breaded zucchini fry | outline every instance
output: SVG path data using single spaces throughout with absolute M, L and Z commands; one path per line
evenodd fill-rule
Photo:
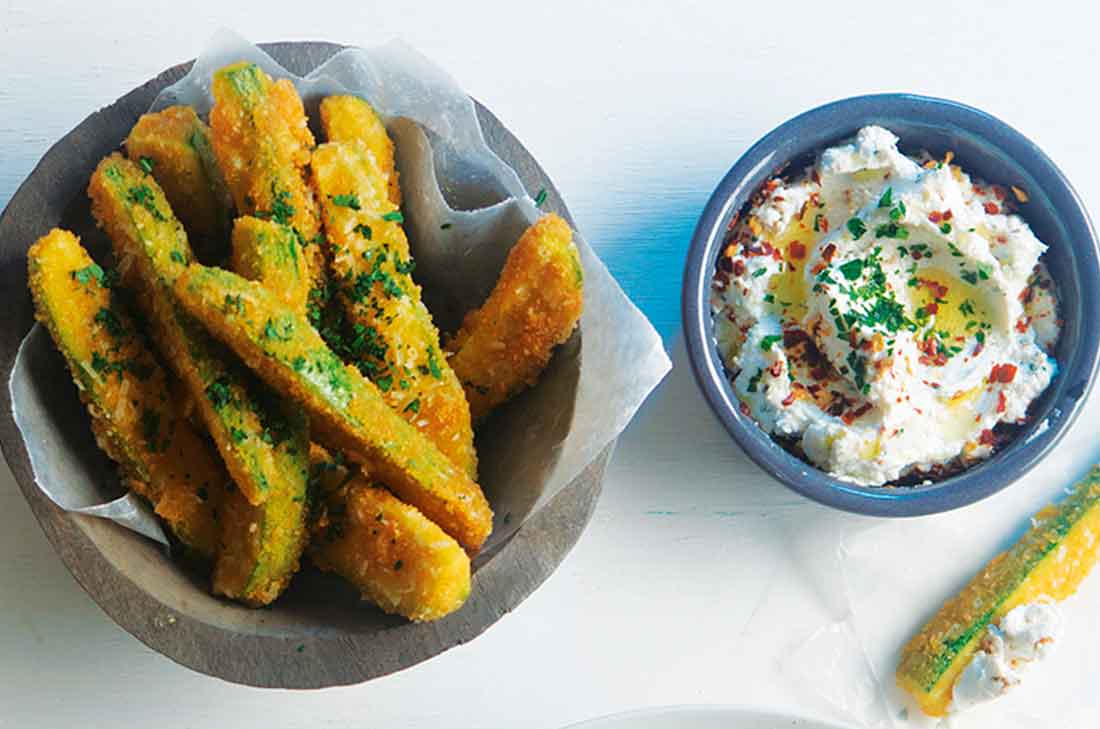
M 291 226 L 297 233 L 308 257 L 310 275 L 317 287 L 323 285 L 324 260 L 320 248 L 316 245 L 320 227 L 316 202 L 312 190 L 306 182 L 304 170 L 309 161 L 314 140 L 309 130 L 302 102 L 291 82 L 285 79 L 274 81 L 255 64 L 240 62 L 221 69 L 214 74 L 212 88 L 214 103 L 210 116 L 214 151 L 240 214 L 251 215 Z
M 424 433 L 455 464 L 476 478 L 476 459 L 470 413 L 461 384 L 441 353 L 439 333 L 421 299 L 420 289 L 410 276 L 413 266 L 399 211 L 387 198 L 385 179 L 367 146 L 359 140 L 323 144 L 315 150 L 311 166 L 312 180 L 320 198 L 334 286 L 343 304 L 354 335 L 347 341 L 356 365 L 374 382 L 391 408 Z
M 36 309 L 36 317 L 48 330 L 66 362 L 89 413 L 98 444 L 119 466 L 124 483 L 147 499 L 179 540 L 201 557 L 212 558 L 216 551 L 219 528 L 216 513 L 228 476 L 215 453 L 174 407 L 167 374 L 151 353 L 128 313 L 111 293 L 103 270 L 91 259 L 73 234 L 56 228 L 36 242 L 28 252 L 29 282 Z
M 305 313 L 310 291 L 311 282 L 306 260 L 293 230 L 287 226 L 272 221 L 247 216 L 236 219 L 233 226 L 231 264 L 233 270 L 247 279 L 259 282 L 276 295 L 289 307 L 300 313 Z
M 567 340 L 576 326 L 583 310 L 583 270 L 569 225 L 556 214 L 546 214 L 524 233 L 511 251 L 495 287 L 482 307 L 467 314 L 461 328 L 447 346 L 450 364 L 463 384 L 475 422 L 526 387 L 534 385 L 550 358 L 553 348 Z
M 385 489 L 371 484 L 360 474 L 329 495 L 323 504 L 320 516 L 314 525 L 310 549 L 311 558 L 320 569 L 334 572 L 349 580 L 367 598 L 389 613 L 398 614 L 415 621 L 429 621 L 439 619 L 461 607 L 470 592 L 470 560 L 458 543 L 415 508 L 403 503 Z
M 222 245 L 229 232 L 233 203 L 212 150 L 207 126 L 190 106 L 173 106 L 160 111 L 143 115 L 130 132 L 125 145 L 128 157 L 153 175 L 192 237 L 206 241 L 211 246 Z
M 384 178 L 389 201 L 397 208 L 402 204 L 398 173 L 395 166 L 394 146 L 381 120 L 365 100 L 352 96 L 342 95 L 326 97 L 320 104 L 320 114 L 325 137 L 328 142 L 350 142 L 359 141 L 366 145 Z
M 221 269 L 192 265 L 177 281 L 176 294 L 181 306 L 236 352 L 244 362 L 281 393 L 299 403 L 309 416 L 313 436 L 327 448 L 344 452 L 350 460 L 371 466 L 373 474 L 404 500 L 418 508 L 472 552 L 480 548 L 492 528 L 492 512 L 478 485 L 455 466 L 426 438 L 390 409 L 375 386 L 352 366 L 347 366 L 330 350 L 306 319 L 281 303 L 261 286 Z M 226 310 L 222 303 L 228 299 L 240 304 Z
M 163 354 L 187 387 L 239 490 L 253 504 L 262 503 L 273 490 L 294 492 L 300 487 L 285 482 L 297 478 L 308 469 L 308 453 L 284 441 L 276 446 L 265 432 L 276 426 L 268 422 L 274 415 L 265 412 L 260 404 L 260 387 L 211 340 L 197 323 L 179 311 L 172 296 L 172 283 L 192 258 L 187 237 L 154 179 L 140 170 L 137 165 L 115 153 L 102 161 L 91 178 L 89 190 L 94 218 L 110 235 L 124 282 L 135 290 L 151 326 L 152 334 Z M 232 309 L 237 303 L 228 297 L 218 302 L 220 307 Z
M 286 481 L 293 488 L 273 490 L 261 505 L 252 505 L 238 492 L 227 495 L 224 510 L 221 550 L 215 567 L 213 585 L 216 592 L 256 606 L 269 604 L 284 590 L 297 570 L 308 536 L 306 524 L 308 508 L 307 492 L 310 479 L 308 473 Z M 232 263 L 238 273 L 257 280 L 296 310 L 304 312 L 309 290 L 309 278 L 296 236 L 288 226 L 251 217 L 242 217 L 234 221 Z M 286 401 L 266 403 L 265 410 L 283 413 L 286 422 L 281 434 L 296 452 L 308 451 L 311 472 L 313 453 L 308 437 L 308 422 L 296 407 Z M 295 463 L 299 468 L 304 465 L 300 459 Z

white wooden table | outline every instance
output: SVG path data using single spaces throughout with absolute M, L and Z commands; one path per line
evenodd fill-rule
M 0 0 L 0 208 L 51 143 L 91 112 L 173 63 L 192 57 L 218 26 L 230 27 L 257 41 L 315 39 L 367 45 L 399 35 L 447 69 L 521 138 L 559 184 L 583 232 L 665 337 L 677 367 L 621 440 L 595 519 L 574 552 L 536 595 L 480 638 L 411 670 L 362 686 L 314 692 L 279 692 L 241 688 L 189 672 L 152 653 L 111 623 L 70 578 L 40 532 L 4 466 L 0 484 L 0 727 L 358 727 L 557 727 L 592 716 L 643 706 L 682 703 L 752 704 L 828 718 L 843 717 L 789 673 L 785 655 L 837 609 L 819 565 L 826 556 L 797 548 L 807 530 L 834 528 L 837 517 L 788 493 L 746 461 L 713 419 L 696 390 L 679 341 L 678 304 L 682 259 L 697 215 L 717 180 L 751 142 L 787 117 L 828 100 L 871 91 L 905 90 L 954 98 L 993 112 L 1031 137 L 1059 163 L 1088 203 L 1100 201 L 1100 151 L 1094 71 L 1100 66 L 1095 11 L 1055 3 L 851 3 L 670 3 L 666 2 L 380 3 L 367 0 L 344 4 L 192 0 L 157 9 L 150 1 Z M 1095 397 L 1077 428 L 1035 478 L 1080 470 L 1096 456 L 1090 425 L 1100 413 Z

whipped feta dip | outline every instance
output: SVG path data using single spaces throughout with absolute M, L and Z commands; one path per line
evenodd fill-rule
M 867 126 L 848 142 L 826 150 L 797 178 L 771 178 L 733 225 L 719 260 L 710 295 L 716 340 L 743 412 L 781 442 L 833 476 L 864 486 L 941 477 L 992 455 L 1013 424 L 1025 423 L 1031 403 L 1046 389 L 1058 370 L 1052 354 L 1060 333 L 1055 286 L 1040 259 L 1047 248 L 1013 210 L 1014 199 L 1026 200 L 1026 193 L 975 180 L 948 158 L 910 157 L 898 150 L 898 137 L 882 127 Z
M 1020 683 L 1023 674 L 1031 665 L 1048 657 L 1061 634 L 1062 621 L 1060 613 L 1054 602 L 1045 600 L 1019 606 L 1005 615 L 998 625 L 990 625 L 980 647 L 960 675 L 953 688 L 952 701 L 949 712 L 958 713 L 1001 697 Z

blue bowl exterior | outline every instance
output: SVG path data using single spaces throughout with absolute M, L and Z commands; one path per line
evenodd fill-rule
M 898 517 L 938 513 L 971 504 L 1003 489 L 1032 469 L 1059 441 L 1076 418 L 1093 385 L 1100 350 L 1100 260 L 1095 232 L 1083 203 L 1059 169 L 1035 144 L 1001 121 L 977 109 L 951 101 L 908 94 L 880 94 L 845 99 L 808 111 L 782 124 L 751 147 L 729 171 L 711 197 L 696 228 L 686 262 L 682 303 L 683 324 L 688 353 L 697 380 L 716 416 L 753 461 L 797 493 L 826 505 L 866 515 Z M 866 124 L 879 124 L 893 131 L 908 154 L 923 148 L 940 158 L 949 149 L 963 169 L 991 183 L 1025 189 L 1031 199 L 1018 210 L 1049 248 L 1044 258 L 1057 284 L 1064 327 L 1056 354 L 1060 369 L 1053 383 L 1033 407 L 1034 417 L 1001 452 L 957 475 L 926 486 L 867 488 L 840 481 L 794 457 L 740 411 L 715 343 L 709 301 L 710 282 L 731 220 L 763 182 L 792 162 L 807 163 L 820 150 L 850 136 Z

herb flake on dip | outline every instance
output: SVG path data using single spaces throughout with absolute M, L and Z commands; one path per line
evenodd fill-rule
M 1047 388 L 1058 369 L 1052 355 L 1060 330 L 1054 285 L 1040 259 L 1047 248 L 1012 209 L 1012 193 L 972 178 L 952 161 L 909 157 L 897 150 L 898 138 L 883 127 L 867 126 L 846 143 L 825 150 L 800 178 L 769 180 L 734 224 L 718 262 L 711 297 L 717 343 L 743 411 L 769 433 L 836 478 L 869 486 L 947 476 L 991 455 L 1012 427 L 1026 421 L 1030 404 Z

